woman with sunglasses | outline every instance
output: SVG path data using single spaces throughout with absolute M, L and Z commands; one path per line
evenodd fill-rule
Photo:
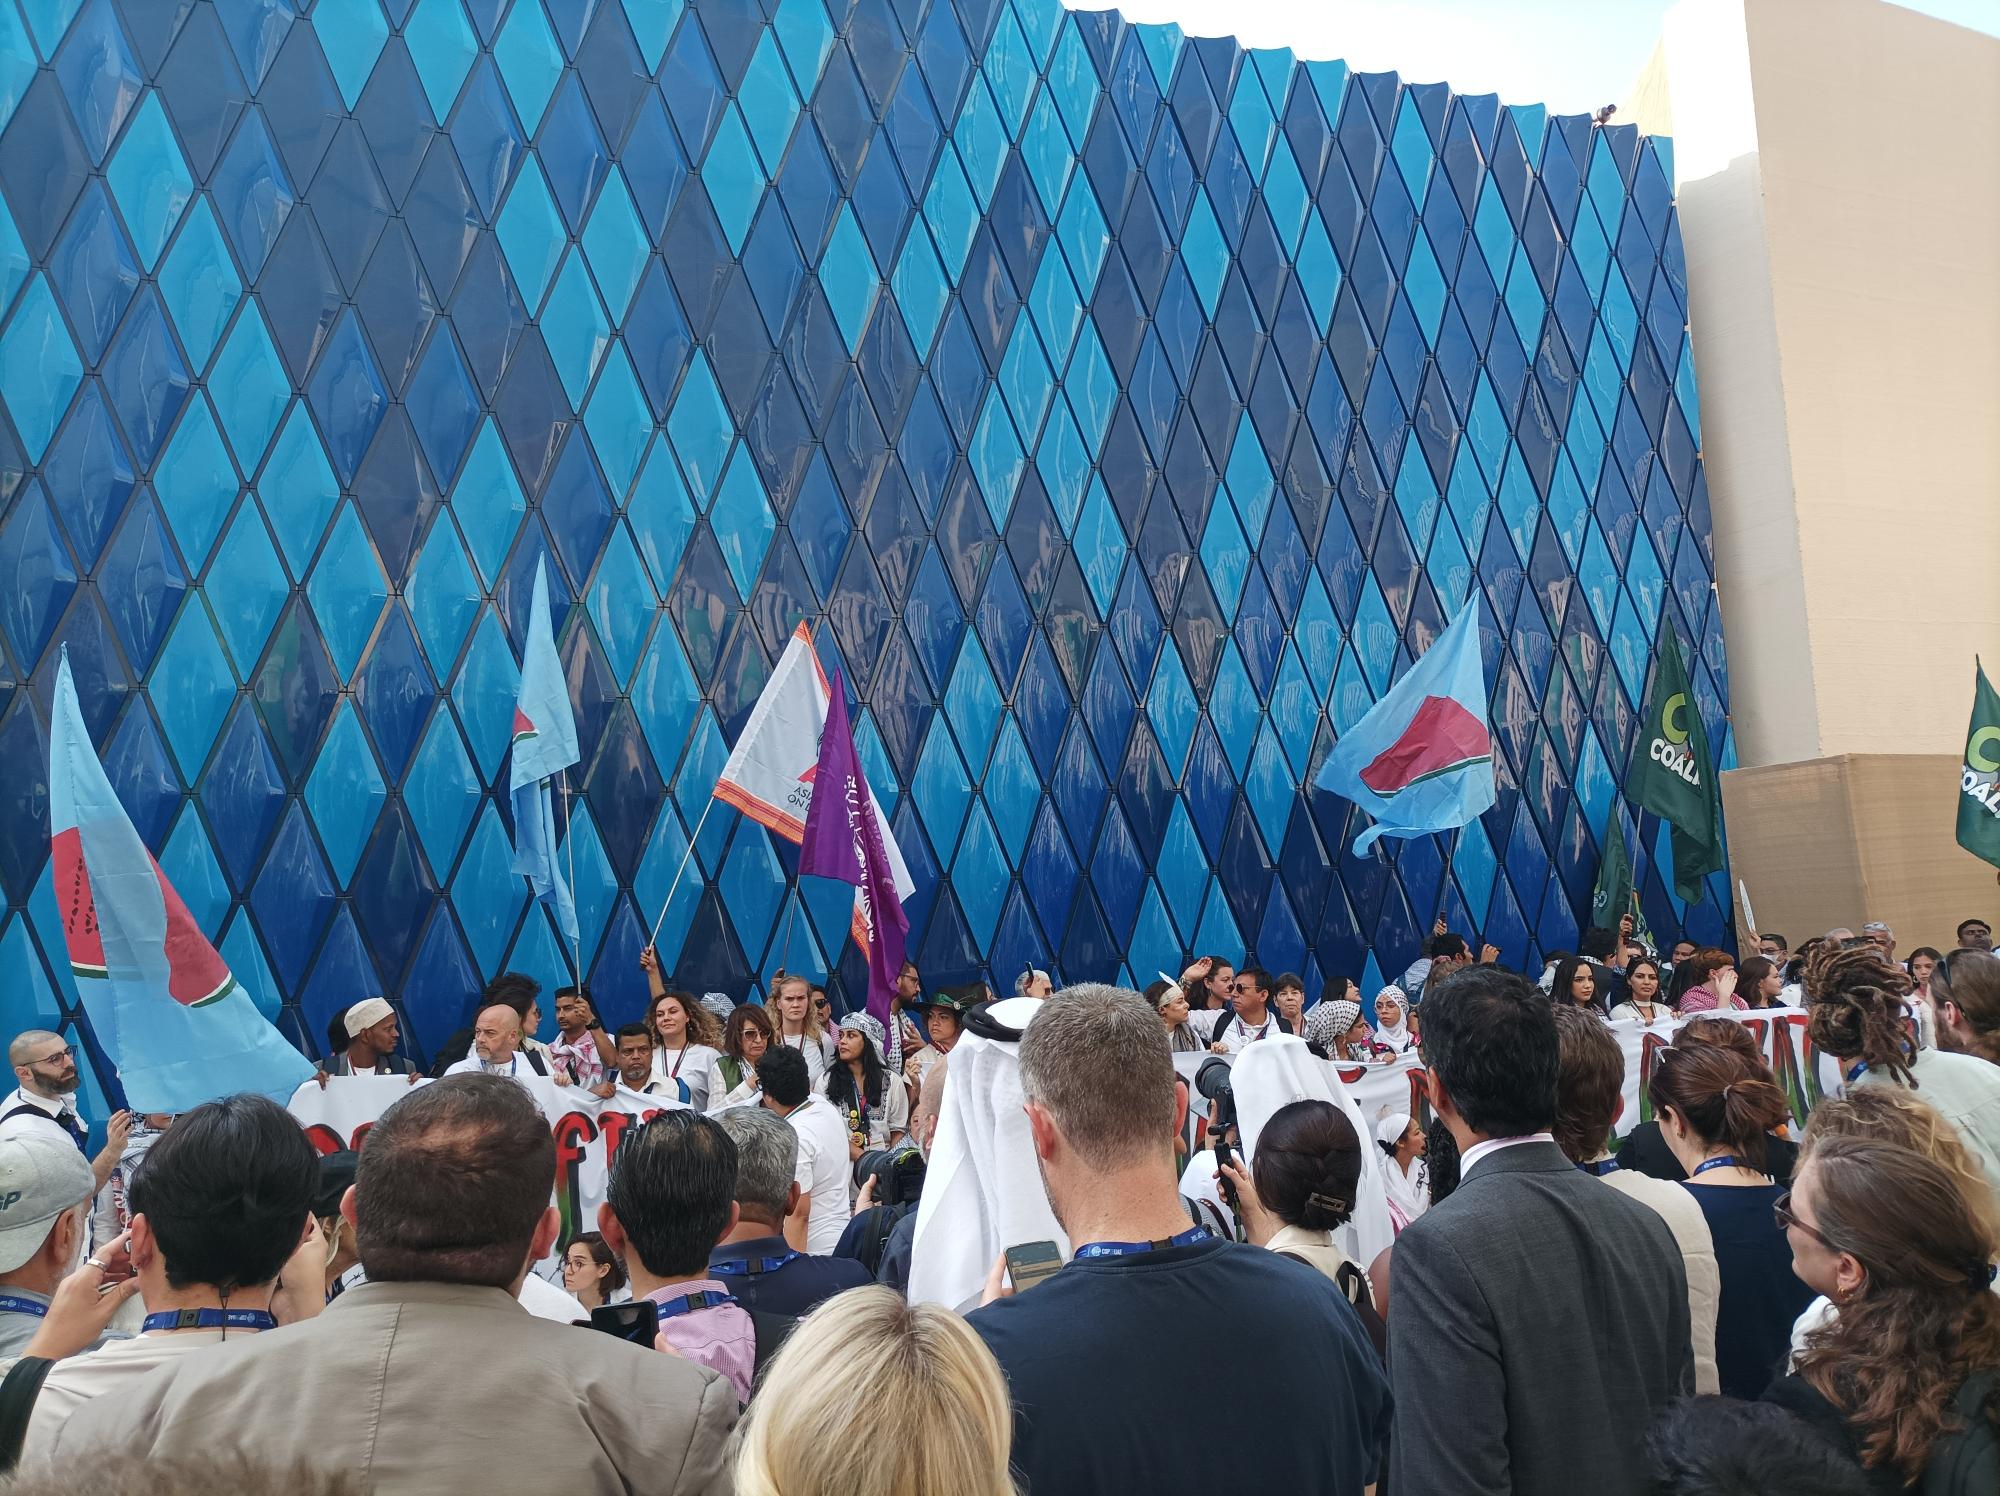
M 1742 1398 L 1757 1398 L 1782 1369 L 1793 1323 L 1812 1295 L 1791 1272 L 1790 1251 L 1770 1212 L 1782 1189 L 1766 1173 L 1766 1133 L 1786 1120 L 1789 1105 L 1763 1062 L 1730 1046 L 1696 1043 L 1659 1050 L 1648 1090 L 1665 1141 L 1688 1175 L 1682 1185 L 1697 1199 L 1710 1228 L 1720 1280 L 1715 1357 L 1722 1394 Z
M 2000 1250 L 1991 1194 L 1921 1153 L 1874 1137 L 1833 1135 L 1811 1139 L 1792 1191 L 1775 1202 L 1775 1219 L 1787 1236 L 1797 1277 L 1835 1303 L 1838 1311 L 1806 1334 L 1795 1373 L 1776 1383 L 1766 1395 L 1844 1442 L 1881 1492 L 1990 1493 L 2000 1453 L 2000 1297 L 1993 1293 L 1994 1259 Z

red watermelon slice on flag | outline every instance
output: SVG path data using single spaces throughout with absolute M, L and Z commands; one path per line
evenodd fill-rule
M 1491 757 L 1491 741 L 1487 726 L 1453 698 L 1427 695 L 1400 736 L 1359 771 L 1362 783 L 1385 797 L 1421 781 Z
M 166 925 L 163 946 L 168 968 L 168 995 L 182 1005 L 193 1007 L 220 1000 L 236 986 L 232 973 L 196 923 L 156 861 L 149 861 L 165 907 Z M 61 905 L 65 937 L 73 973 L 80 978 L 106 979 L 108 969 L 79 828 L 73 826 L 54 834 L 51 846 L 54 882 Z

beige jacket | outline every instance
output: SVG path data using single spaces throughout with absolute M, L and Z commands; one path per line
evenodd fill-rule
M 1695 1367 L 1696 1393 L 1705 1394 L 1720 1391 L 1715 1351 L 1715 1335 L 1721 1283 L 1710 1230 L 1700 1206 L 1681 1185 L 1653 1178 L 1635 1170 L 1618 1169 L 1602 1176 L 1602 1181 L 1658 1213 L 1667 1225 L 1682 1256 L 1687 1280 L 1690 1331 Z
M 63 1426 L 51 1454 L 56 1469 L 89 1451 L 110 1448 L 151 1459 L 237 1449 L 272 1464 L 348 1472 L 376 1496 L 481 1496 L 500 1491 L 561 1493 L 565 1496 L 728 1496 L 731 1483 L 723 1452 L 738 1413 L 731 1384 L 712 1370 L 592 1330 L 535 1318 L 499 1289 L 432 1283 L 370 1282 L 350 1290 L 311 1321 L 206 1347 L 78 1409 Z

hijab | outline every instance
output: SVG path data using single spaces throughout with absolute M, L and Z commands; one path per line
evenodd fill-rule
M 1377 1025 L 1375 1033 L 1375 1041 L 1400 1055 L 1412 1047 L 1415 1040 L 1408 1027 L 1409 1001 L 1400 986 L 1392 984 L 1381 989 L 1376 998 Z M 1393 1025 L 1381 1024 L 1380 1019 L 1380 1005 L 1385 998 L 1393 1000 L 1399 1008 L 1399 1020 Z

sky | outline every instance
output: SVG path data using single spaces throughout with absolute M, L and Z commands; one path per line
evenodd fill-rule
M 1302 58 L 1345 60 L 1356 71 L 1397 71 L 1407 82 L 1447 82 L 1460 93 L 1497 93 L 1509 104 L 1543 103 L 1556 113 L 1588 112 L 1621 99 L 1650 56 L 1671 0 L 1125 0 L 1115 7 L 1133 22 L 1177 22 L 1189 35 L 1234 35 L 1247 46 L 1290 47 Z M 1912 0 L 1907 7 L 2000 36 L 2000 0 Z M 1064 0 L 1074 9 L 1111 9 L 1099 0 Z

